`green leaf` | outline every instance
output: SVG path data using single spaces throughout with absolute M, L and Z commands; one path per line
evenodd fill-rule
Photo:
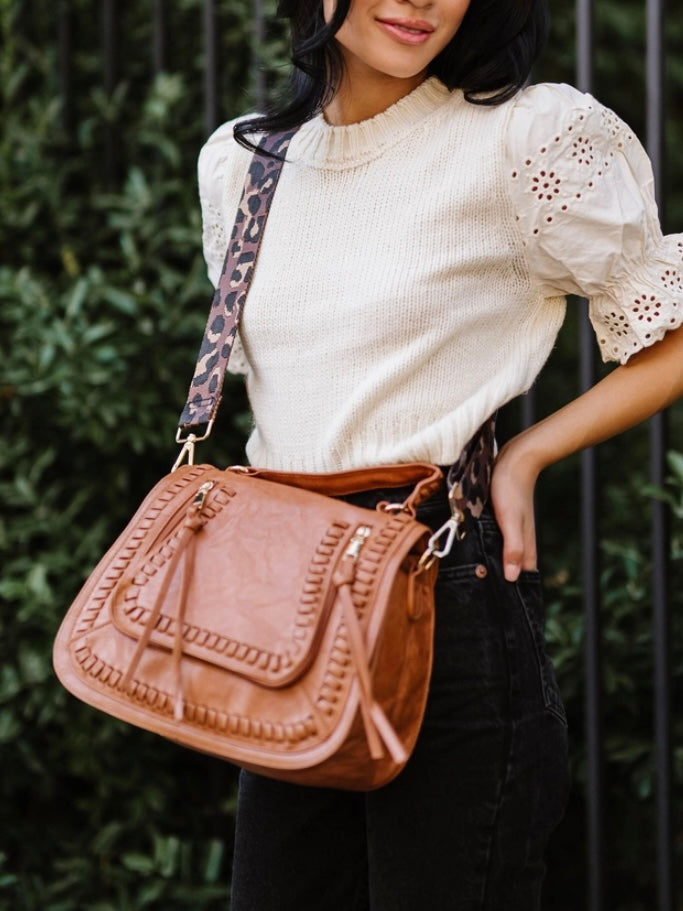
M 209 883 L 216 883 L 219 879 L 223 862 L 225 847 L 223 842 L 217 839 L 213 839 L 209 843 L 204 875 L 205 881 Z
M 125 868 L 140 874 L 148 875 L 155 871 L 155 864 L 153 858 L 140 853 L 125 853 L 121 856 L 121 860 Z
M 111 287 L 104 287 L 100 293 L 102 298 L 118 311 L 127 315 L 133 316 L 137 311 L 137 304 L 134 296 L 127 292 Z
M 677 482 L 681 485 L 683 485 L 683 452 L 669 451 L 667 454 L 667 462 L 670 469 L 673 473 Z

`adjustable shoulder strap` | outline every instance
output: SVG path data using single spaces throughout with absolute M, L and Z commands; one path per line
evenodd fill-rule
M 192 434 L 192 442 L 209 434 L 220 403 L 225 372 L 241 317 L 270 207 L 283 164 L 283 157 L 296 130 L 267 135 L 261 142 L 251 161 L 224 262 L 221 276 L 214 295 L 187 400 L 179 420 L 177 442 L 186 442 Z M 277 158 L 260 154 L 260 150 L 281 156 Z M 195 434 L 202 427 L 202 437 Z

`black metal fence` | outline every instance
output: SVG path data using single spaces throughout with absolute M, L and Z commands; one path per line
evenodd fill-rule
M 601 633 L 598 584 L 597 489 L 596 452 L 590 449 L 582 455 L 582 502 L 583 574 L 586 620 L 586 729 L 589 794 L 587 843 L 588 859 L 588 904 L 590 911 L 601 911 L 605 906 L 605 885 L 606 851 L 603 814 L 604 806 L 601 662 Z M 658 911 L 674 911 L 674 901 L 670 682 L 671 678 L 670 619 L 667 594 L 669 539 L 667 511 L 661 502 L 652 501 L 651 535 L 653 559 L 653 608 L 655 667 L 654 705 L 656 757 L 657 861 Z M 663 177 L 664 135 L 664 12 L 662 0 L 646 0 L 647 40 L 646 44 L 647 130 L 646 143 L 659 188 Z M 595 2 L 591 0 L 577 0 L 577 86 L 584 91 L 592 91 L 594 82 L 593 63 L 595 58 L 593 28 Z M 660 486 L 664 481 L 667 420 L 663 414 L 652 419 L 650 429 L 650 478 Z M 581 328 L 581 383 L 585 389 L 595 381 L 594 346 L 588 319 L 584 318 Z
M 581 520 L 583 584 L 585 613 L 585 665 L 586 687 L 585 717 L 588 776 L 586 905 L 589 911 L 606 911 L 605 882 L 607 863 L 604 811 L 603 735 L 600 602 L 598 546 L 598 457 L 595 451 L 586 451 L 581 458 Z M 672 770 L 672 728 L 669 581 L 667 558 L 670 542 L 667 508 L 661 501 L 652 501 L 650 535 L 653 558 L 654 698 L 654 737 L 656 756 L 657 911 L 675 911 Z M 664 164 L 664 70 L 663 65 L 664 19 L 663 0 L 646 0 L 647 41 L 646 46 L 647 129 L 645 139 L 660 188 Z M 219 63 L 215 0 L 203 0 L 197 27 L 202 36 L 204 84 L 203 119 L 208 134 L 228 111 L 221 111 L 219 92 Z M 585 91 L 592 90 L 595 54 L 593 28 L 596 0 L 576 0 L 576 86 Z M 115 0 L 100 0 L 103 86 L 112 93 L 124 66 L 118 43 L 118 6 Z M 58 36 L 61 90 L 65 120 L 70 116 L 72 29 L 68 0 L 60 0 L 58 8 Z M 168 0 L 149 0 L 153 40 L 149 52 L 152 71 L 159 72 L 167 66 L 169 18 L 174 4 Z M 667 443 L 667 415 L 660 415 L 650 422 L 650 476 L 653 484 L 663 484 Z M 585 389 L 596 380 L 595 341 L 586 315 L 580 325 L 580 386 Z M 253 0 L 253 38 L 256 49 L 263 34 L 264 7 L 261 0 Z M 116 139 L 111 132 L 106 141 L 106 168 L 115 169 Z M 265 93 L 264 81 L 256 66 L 253 79 L 257 105 Z M 523 405 L 523 422 L 532 422 L 535 411 L 533 396 L 528 396 Z

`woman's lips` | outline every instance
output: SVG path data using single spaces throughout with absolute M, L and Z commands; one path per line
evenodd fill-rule
M 377 21 L 387 34 L 401 43 L 411 45 L 420 45 L 427 41 L 434 30 L 434 28 L 430 23 L 417 20 L 377 19 Z

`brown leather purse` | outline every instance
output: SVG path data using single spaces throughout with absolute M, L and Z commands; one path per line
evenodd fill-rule
M 379 787 L 400 772 L 414 746 L 424 712 L 431 667 L 433 624 L 433 591 L 438 559 L 455 537 L 463 511 L 477 511 L 471 465 L 490 465 L 492 425 L 477 437 L 477 459 L 468 456 L 459 475 L 464 484 L 450 485 L 455 517 L 435 534 L 415 519 L 416 506 L 443 485 L 441 470 L 430 464 L 411 464 L 324 475 L 285 474 L 240 467 L 225 469 L 192 464 L 195 443 L 209 433 L 219 404 L 223 378 L 282 160 L 254 154 L 180 427 L 181 454 L 173 470 L 152 489 L 123 533 L 95 569 L 65 617 L 54 645 L 54 667 L 63 685 L 83 701 L 118 718 L 257 772 L 303 784 L 363 790 Z M 375 511 L 352 505 L 338 497 L 369 489 L 414 487 L 403 504 L 381 504 Z M 283 156 L 292 134 L 268 137 L 265 150 Z

